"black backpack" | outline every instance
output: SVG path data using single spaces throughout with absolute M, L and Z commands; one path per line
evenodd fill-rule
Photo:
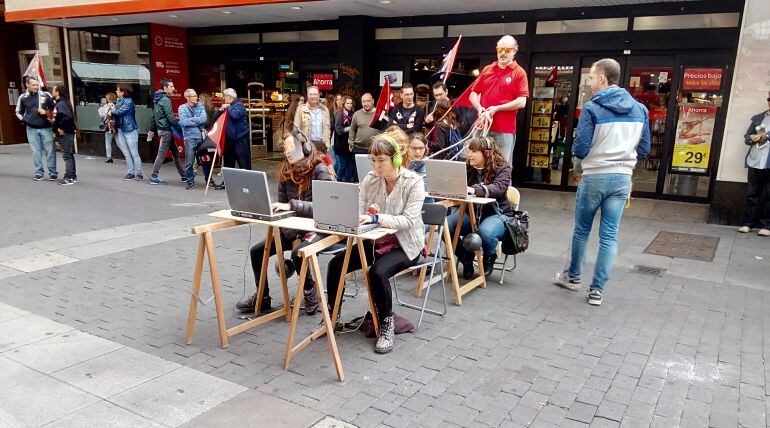
M 514 255 L 526 251 L 529 245 L 529 238 L 528 231 L 530 219 L 527 211 L 514 211 L 513 216 L 508 220 L 504 224 L 506 231 L 503 237 L 502 244 L 502 253 L 509 255 Z

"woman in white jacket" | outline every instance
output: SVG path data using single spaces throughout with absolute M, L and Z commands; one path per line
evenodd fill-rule
M 362 177 L 359 189 L 359 214 L 361 223 L 379 223 L 382 227 L 396 230 L 396 234 L 388 235 L 373 242 L 365 241 L 365 252 L 369 268 L 369 278 L 372 296 L 377 308 L 380 330 L 380 335 L 375 346 L 375 353 L 387 353 L 392 350 L 394 342 L 394 326 L 390 280 L 395 274 L 415 264 L 424 250 L 424 227 L 421 214 L 425 195 L 422 177 L 413 171 L 401 166 L 402 160 L 400 147 L 394 139 L 386 134 L 374 137 L 370 147 L 370 157 L 373 169 L 366 177 Z M 328 298 L 329 305 L 333 305 L 336 300 L 344 256 L 341 252 L 330 261 L 327 276 Z M 350 257 L 348 273 L 361 269 L 360 258 Z
M 110 113 L 111 109 L 109 105 L 114 104 L 117 99 L 115 92 L 111 92 L 106 94 L 105 98 L 102 101 L 101 106 L 98 110 L 98 113 L 104 125 L 105 145 L 105 150 L 106 158 L 105 163 L 113 163 L 112 154 L 112 144 L 116 131 Z

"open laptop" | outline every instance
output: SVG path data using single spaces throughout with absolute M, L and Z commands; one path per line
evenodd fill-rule
M 231 214 L 235 216 L 266 221 L 274 221 L 293 216 L 295 212 L 291 211 L 272 212 L 271 201 L 267 179 L 265 172 L 228 168 L 222 168 L 223 175 L 226 186 L 228 200 L 231 210 Z
M 333 232 L 339 232 L 351 234 L 361 234 L 379 228 L 379 224 L 359 224 L 359 210 L 358 206 L 359 190 L 358 185 L 354 183 L 348 183 L 314 180 L 312 184 L 313 198 L 313 217 L 316 228 Z
M 429 196 L 441 198 L 468 199 L 475 198 L 475 195 L 467 195 L 467 176 L 466 163 L 457 161 L 444 160 L 426 159 L 425 162 Z
M 356 154 L 355 159 L 357 174 L 359 182 L 363 181 L 363 180 L 370 171 L 372 171 L 372 167 L 371 162 L 368 155 L 364 154 Z

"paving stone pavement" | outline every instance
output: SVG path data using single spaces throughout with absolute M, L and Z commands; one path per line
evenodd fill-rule
M 196 241 L 194 236 L 157 242 L 3 278 L 0 272 L 0 301 L 132 351 L 142 352 L 249 389 L 254 408 L 269 397 L 362 427 L 389 426 L 620 426 L 767 427 L 768 392 L 765 337 L 770 333 L 769 240 L 752 235 L 737 235 L 730 227 L 624 217 L 619 258 L 601 308 L 586 305 L 585 291 L 571 292 L 550 285 L 550 277 L 564 265 L 572 212 L 538 205 L 537 192 L 524 192 L 523 207 L 532 213 L 532 248 L 518 258 L 519 265 L 502 286 L 491 282 L 487 289 L 473 291 L 442 318 L 428 315 L 419 331 L 397 336 L 396 349 L 386 356 L 372 352 L 373 341 L 356 332 L 337 335 L 347 380 L 337 382 L 325 340 L 315 342 L 293 359 L 290 370 L 281 369 L 288 324 L 277 320 L 231 338 L 228 349 L 219 348 L 213 301 L 199 307 L 197 331 L 192 346 L 183 343 Z M 45 193 L 46 204 L 27 202 L 26 208 L 39 206 L 40 218 L 55 214 L 57 205 L 71 200 L 73 192 L 87 192 L 89 198 L 69 206 L 79 225 L 56 225 L 42 232 L 34 231 L 25 211 L 3 212 L 15 236 L 0 243 L 6 247 L 85 232 L 204 213 L 223 204 L 222 194 L 203 200 L 202 191 L 186 192 L 179 186 L 137 186 L 131 190 L 134 215 L 105 221 L 98 207 L 123 183 L 99 165 L 77 161 L 83 181 L 61 192 Z M 249 246 L 264 235 L 264 227 L 243 227 L 214 234 L 226 308 L 230 309 L 243 295 L 253 292 L 254 280 L 247 259 Z M 714 263 L 696 262 L 642 254 L 644 247 L 661 230 L 707 234 L 721 238 Z M 25 151 L 14 152 L 9 181 L 19 191 L 36 186 L 16 164 L 30 163 Z M 366 295 L 346 299 L 342 318 L 360 316 L 366 308 Z M 639 275 L 629 268 L 640 264 L 666 268 L 662 276 Z M 321 319 L 302 315 L 300 332 L 309 332 Z M 271 268 L 273 300 L 281 300 L 280 294 Z M 169 203 L 204 203 L 200 206 L 167 208 Z M 212 294 L 204 271 L 203 301 Z M 416 321 L 416 312 L 397 308 L 398 313 Z M 408 293 L 414 283 L 400 280 L 403 293 Z M 240 322 L 230 311 L 226 313 L 230 326 Z M 0 324 L 0 337 L 9 334 L 6 323 Z M 594 254 L 597 245 L 594 238 L 589 246 Z M 435 305 L 441 293 L 431 293 Z

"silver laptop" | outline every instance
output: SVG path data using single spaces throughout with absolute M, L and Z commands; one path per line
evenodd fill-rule
M 312 182 L 313 204 L 313 217 L 316 229 L 352 234 L 361 234 L 379 228 L 379 224 L 359 224 L 359 210 L 358 206 L 359 190 L 358 184 L 315 180 Z
M 364 154 L 356 154 L 355 159 L 357 174 L 359 182 L 363 181 L 363 180 L 370 171 L 372 171 L 372 167 L 371 162 L 368 155 Z
M 228 200 L 231 210 L 231 214 L 235 216 L 266 221 L 274 221 L 293 216 L 295 212 L 291 211 L 272 212 L 271 201 L 267 179 L 265 172 L 228 168 L 222 168 L 224 180 L 226 187 Z
M 476 198 L 474 195 L 468 195 L 467 190 L 467 171 L 465 162 L 445 160 L 426 159 L 425 162 L 429 196 L 441 198 L 468 199 Z

